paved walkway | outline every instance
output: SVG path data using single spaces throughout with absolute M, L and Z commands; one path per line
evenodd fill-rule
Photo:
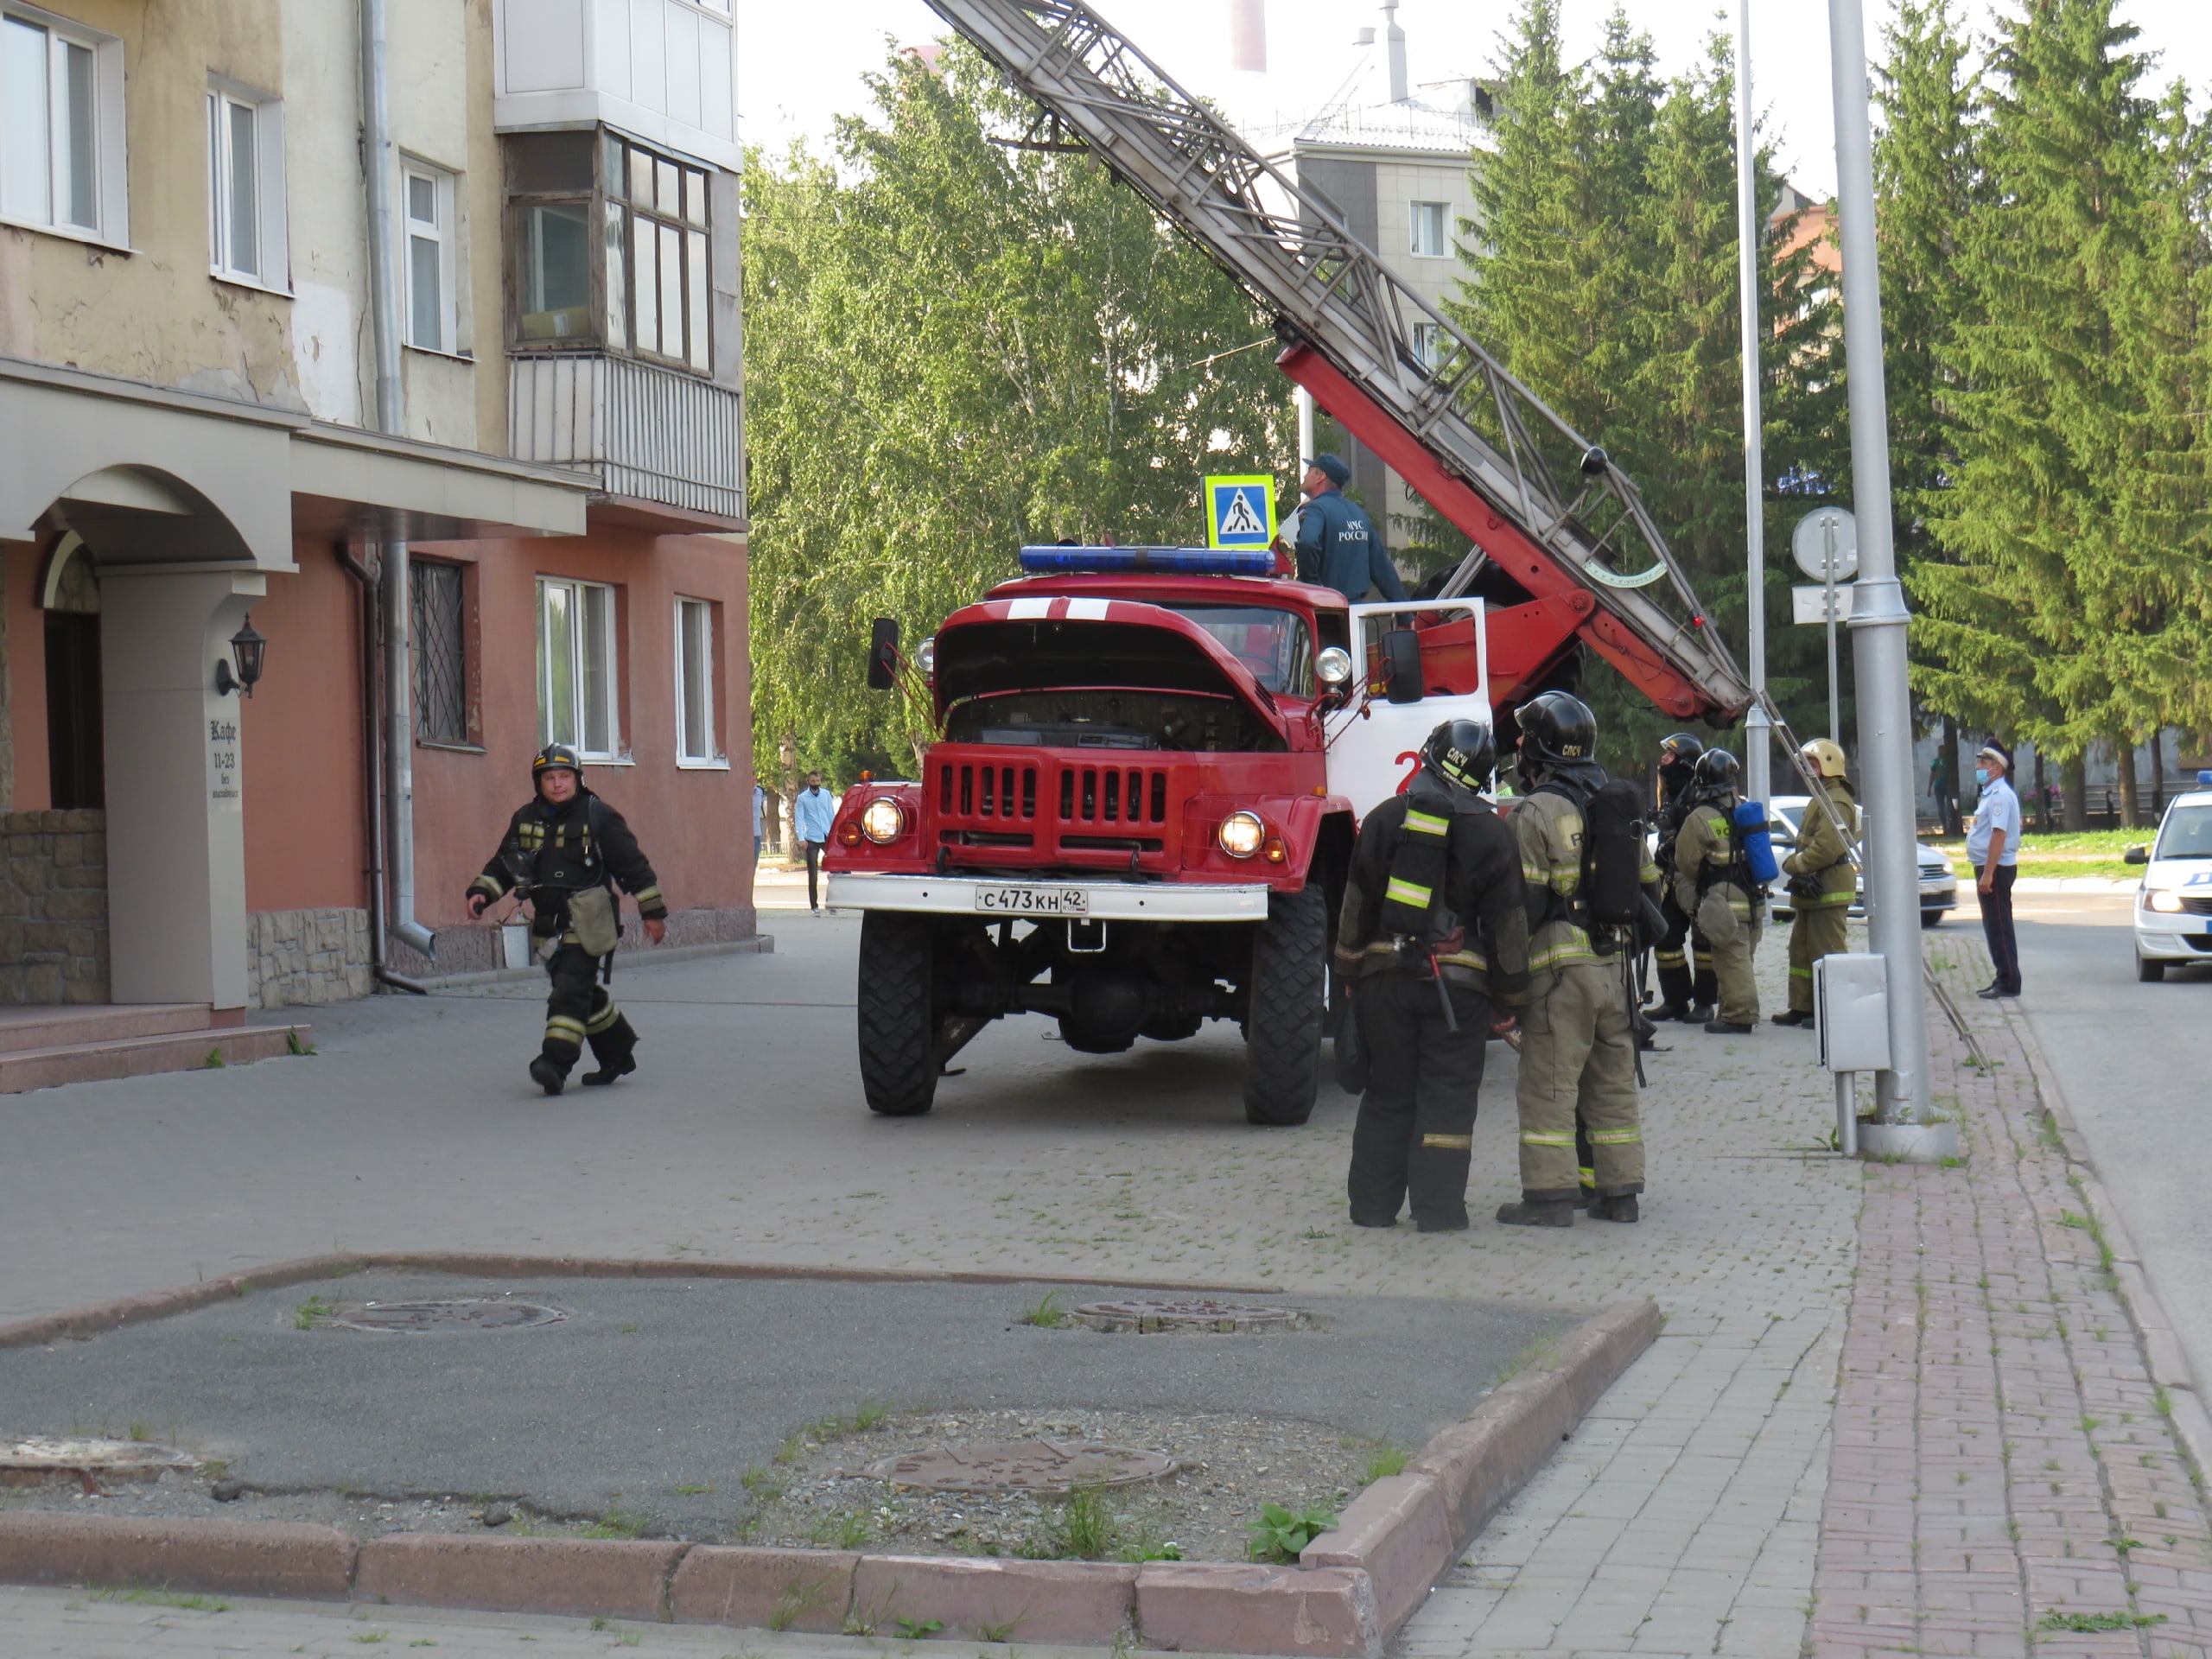
M 875 1124 L 849 1114 L 847 1008 L 826 993 L 847 972 L 853 924 L 838 918 L 785 931 L 793 959 L 734 959 L 634 973 L 629 997 L 653 1003 L 658 1075 L 683 1089 L 718 1074 L 684 1045 L 748 1039 L 805 1050 L 806 1065 L 738 1082 L 731 1139 L 698 1134 L 710 1119 L 660 1093 L 626 1092 L 620 1136 L 654 1173 L 652 1230 L 706 1255 L 1134 1274 L 1587 1306 L 1649 1294 L 1669 1312 L 1668 1328 L 1551 1464 L 1485 1532 L 1398 1641 L 1403 1659 L 1502 1659 L 1513 1655 L 2197 1654 L 2212 1583 L 2206 1524 L 2063 1155 L 2040 1132 L 2029 1062 L 2004 1009 L 1965 999 L 1962 1031 L 1935 1007 L 1936 1100 L 1960 1110 L 1971 1161 L 1955 1169 L 1861 1168 L 1825 1151 L 1833 1099 L 1808 1036 L 1766 1027 L 1739 1039 L 1670 1028 L 1646 1099 L 1652 1182 L 1643 1224 L 1539 1234 L 1482 1225 L 1459 1238 L 1354 1232 L 1343 1224 L 1341 1181 L 1351 1103 L 1331 1093 L 1309 1130 L 1259 1135 L 1200 1111 L 1233 1078 L 1233 1056 L 1218 1039 L 1100 1062 L 1069 1054 L 1030 1025 L 993 1032 L 932 1119 Z M 566 1622 L 372 1614 L 365 1627 L 321 1610 L 235 1606 L 224 1612 L 0 1591 L 0 1654 L 334 1653 L 428 1642 L 466 1659 L 522 1652 L 841 1653 L 852 1646 L 748 1632 L 589 1631 Z M 348 1240 L 620 1249 L 637 1228 L 625 1179 L 608 1190 L 590 1123 L 560 1109 L 538 1120 L 552 1142 L 461 1209 L 401 1184 L 352 1209 Z M 285 1152 L 301 1203 L 335 1206 L 338 1226 L 361 1190 L 330 1156 L 351 1090 L 372 1090 L 386 1141 L 466 1138 L 478 1109 L 448 1090 L 419 1103 L 378 1081 L 375 1065 L 424 1037 L 452 1066 L 520 1012 L 493 998 L 365 1008 L 329 1021 L 318 1113 Z M 267 1111 L 250 1103 L 271 1066 L 238 1070 L 154 1138 L 103 1199 L 127 1213 L 138 1160 L 203 1169 L 240 1132 L 257 1167 L 275 1173 Z M 146 1097 L 71 1091 L 73 1111 L 36 1113 L 16 1173 L 86 1161 L 124 1123 L 104 1103 Z M 1478 1216 L 1513 1192 L 1512 1057 L 1500 1053 L 1484 1085 L 1471 1198 Z M 1942 980 L 1962 992 L 1987 975 L 1978 938 L 1956 925 L 1929 937 Z M 0 1260 L 54 1202 L 1 1169 Z M 145 1267 L 160 1238 L 103 1255 L 118 1292 L 189 1276 Z M 1760 964 L 1770 1006 L 1778 1005 L 1782 940 L 1770 933 Z M 0 1303 L 48 1300 L 0 1264 Z M 185 1216 L 169 1225 L 193 1240 L 250 1238 Z

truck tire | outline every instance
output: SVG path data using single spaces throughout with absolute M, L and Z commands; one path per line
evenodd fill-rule
M 934 925 L 930 916 L 870 910 L 862 918 L 857 983 L 858 1059 L 867 1104 L 877 1114 L 902 1116 L 930 1111 L 939 1072 L 934 991 Z
M 1271 899 L 1268 918 L 1256 930 L 1248 984 L 1246 1113 L 1249 1123 L 1267 1126 L 1293 1126 L 1307 1122 L 1316 1101 L 1319 1078 L 1326 954 L 1326 894 L 1317 881 L 1294 894 L 1276 894 Z

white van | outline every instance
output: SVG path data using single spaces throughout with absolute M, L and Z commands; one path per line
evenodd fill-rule
M 2212 963 L 2212 787 L 2179 796 L 2167 806 L 2154 844 L 2128 849 L 2125 861 L 2146 865 L 2134 906 L 2134 944 L 2139 981 L 2161 981 L 2169 964 Z M 2199 784 L 2212 785 L 2212 772 L 2199 772 Z

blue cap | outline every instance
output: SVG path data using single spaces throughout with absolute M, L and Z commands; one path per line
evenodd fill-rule
M 1351 475 L 1351 468 L 1340 457 L 1332 453 L 1324 453 L 1311 459 L 1306 464 L 1323 472 L 1333 484 L 1340 487 L 1349 481 Z

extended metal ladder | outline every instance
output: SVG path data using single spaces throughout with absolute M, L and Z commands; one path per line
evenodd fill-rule
M 1287 345 L 1280 365 L 1474 543 L 1445 593 L 1464 593 L 1487 561 L 1563 620 L 1562 637 L 1580 635 L 1670 713 L 1732 723 L 1751 701 L 1751 693 L 1630 481 L 1481 347 L 1409 289 L 1351 233 L 1333 206 L 1277 170 L 1080 0 L 930 0 L 931 6 L 1043 107 L 1055 127 L 1053 149 L 1078 141 L 1212 257 L 1261 305 L 1274 313 Z

